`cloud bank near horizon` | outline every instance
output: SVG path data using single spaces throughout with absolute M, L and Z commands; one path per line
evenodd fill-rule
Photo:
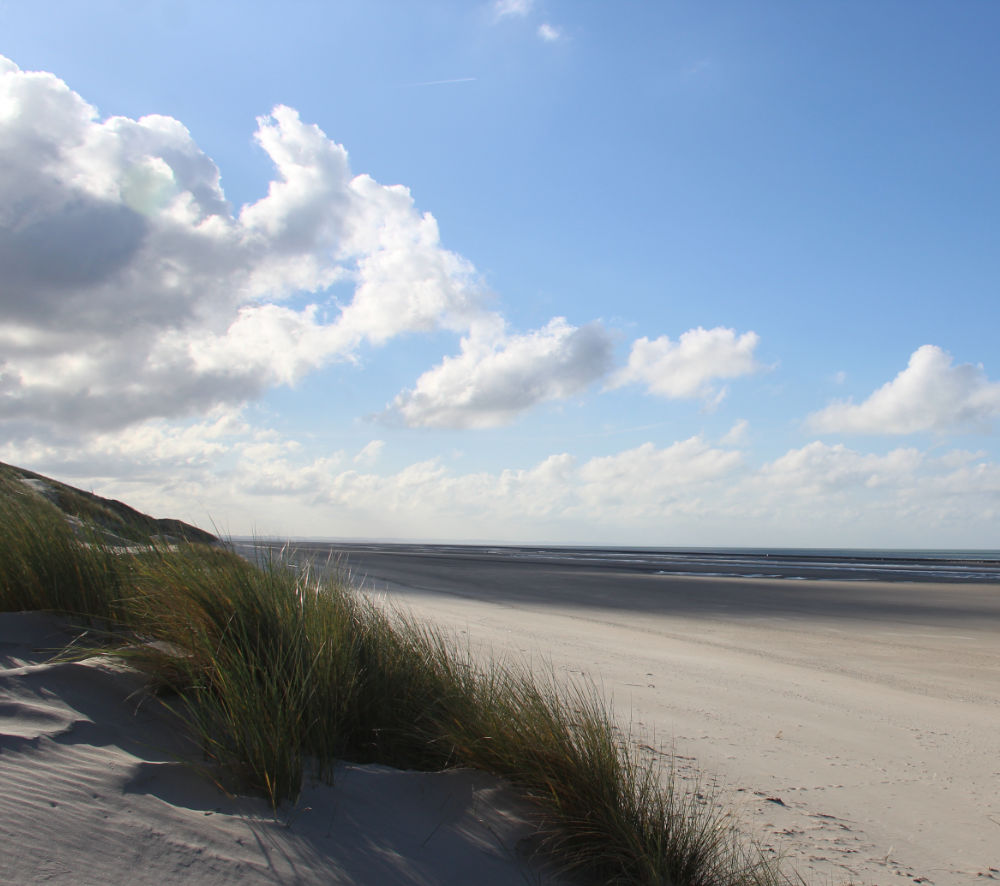
M 969 512 L 986 527 L 1000 518 L 1000 466 L 983 453 L 956 449 L 939 455 L 904 446 L 879 455 L 816 440 L 757 465 L 733 443 L 697 435 L 665 445 L 650 443 L 584 459 L 567 452 L 554 453 L 525 467 L 463 472 L 460 460 L 442 457 L 419 460 L 386 471 L 387 444 L 373 439 L 356 452 L 339 450 L 312 459 L 297 440 L 249 424 L 228 411 L 184 427 L 154 422 L 132 431 L 91 438 L 78 447 L 35 444 L 33 451 L 13 443 L 0 447 L 0 461 L 26 455 L 33 467 L 67 476 L 106 476 L 102 491 L 144 506 L 210 524 L 219 513 L 249 513 L 268 522 L 239 527 L 237 533 L 418 538 L 442 537 L 512 541 L 542 540 L 574 542 L 599 525 L 608 544 L 727 544 L 726 540 L 761 545 L 779 533 L 789 545 L 810 543 L 802 531 L 817 519 L 859 548 L 888 528 L 919 525 L 930 539 L 966 539 Z M 192 502 L 201 502 L 206 512 L 192 513 Z

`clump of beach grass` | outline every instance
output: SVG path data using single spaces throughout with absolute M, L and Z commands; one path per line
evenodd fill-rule
M 147 672 L 167 705 L 182 717 L 222 787 L 261 792 L 274 807 L 298 796 L 306 772 L 328 779 L 338 759 L 429 770 L 466 765 L 504 777 L 531 802 L 544 853 L 584 882 L 692 886 L 763 886 L 789 882 L 778 866 L 741 840 L 727 816 L 682 788 L 669 767 L 643 754 L 616 726 L 612 712 L 592 683 L 561 684 L 551 672 L 539 674 L 518 663 L 477 659 L 431 627 L 377 605 L 336 574 L 307 568 L 265 551 L 254 564 L 231 551 L 199 545 L 118 550 L 83 544 L 40 503 L 0 494 L 6 541 L 0 552 L 0 609 L 50 609 L 114 620 L 123 634 L 119 653 Z
M 121 561 L 96 532 L 91 532 L 84 526 L 75 530 L 57 507 L 16 479 L 0 474 L 0 610 L 9 611 L 31 609 L 56 611 L 87 619 L 105 619 L 111 617 L 121 593 Z

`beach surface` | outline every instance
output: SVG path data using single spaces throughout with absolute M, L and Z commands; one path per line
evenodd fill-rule
M 323 564 L 332 549 L 342 551 L 335 566 L 372 594 L 446 631 L 478 654 L 508 657 L 564 679 L 593 680 L 614 705 L 615 716 L 650 753 L 660 752 L 686 784 L 739 815 L 743 829 L 813 884 L 918 882 L 942 885 L 1000 881 L 1000 588 L 999 584 L 776 579 L 636 571 L 612 562 L 403 547 L 303 545 L 296 555 Z M 524 858 L 531 841 L 530 813 L 501 782 L 476 772 L 414 773 L 344 764 L 336 770 L 334 786 L 308 783 L 298 804 L 273 813 L 263 800 L 227 797 L 198 768 L 199 759 L 167 712 L 143 691 L 143 677 L 102 657 L 75 662 L 53 660 L 53 652 L 74 638 L 62 621 L 39 613 L 0 614 L 0 882 L 7 884 L 319 884 L 538 884 L 551 882 Z
M 644 573 L 567 561 L 359 546 L 342 549 L 339 566 L 373 593 L 453 633 L 461 642 L 571 677 L 593 679 L 614 702 L 616 717 L 652 746 L 672 753 L 680 776 L 720 790 L 719 799 L 739 811 L 747 832 L 781 855 L 810 882 L 969 884 L 1000 880 L 1000 585 L 740 578 Z M 320 547 L 301 556 L 323 555 Z

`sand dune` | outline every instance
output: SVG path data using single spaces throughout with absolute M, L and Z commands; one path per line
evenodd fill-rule
M 274 815 L 263 800 L 229 798 L 186 761 L 197 761 L 162 707 L 143 693 L 141 675 L 101 658 L 75 663 L 51 661 L 51 652 L 73 638 L 60 621 L 42 614 L 0 614 L 0 883 L 11 886 L 59 882 L 79 886 L 190 884 L 412 884 L 418 886 L 549 882 L 523 861 L 522 845 L 532 834 L 523 808 L 501 782 L 477 772 L 415 773 L 374 766 L 340 765 L 332 786 L 310 784 L 297 804 Z

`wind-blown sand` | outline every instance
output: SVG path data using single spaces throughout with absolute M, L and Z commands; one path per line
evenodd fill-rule
M 409 884 L 413 886 L 548 883 L 524 862 L 518 845 L 533 833 L 520 804 L 498 780 L 468 770 L 433 774 L 344 765 L 336 770 L 334 786 L 310 785 L 295 808 L 283 808 L 276 819 L 264 800 L 229 799 L 206 778 L 176 758 L 192 755 L 160 705 L 143 697 L 141 676 L 101 659 L 53 664 L 50 651 L 72 639 L 59 620 L 40 614 L 0 614 L 0 883 L 10 886 L 50 883 L 78 886 L 189 884 Z
M 614 700 L 618 717 L 656 736 L 652 743 L 674 748 L 682 775 L 699 771 L 723 784 L 752 834 L 784 855 L 810 882 L 829 882 L 966 884 L 1000 879 L 1000 586 L 709 578 L 627 573 L 550 564 L 351 552 L 345 561 L 356 577 L 368 576 L 368 586 L 421 616 L 499 652 L 504 650 L 571 674 L 590 674 Z

